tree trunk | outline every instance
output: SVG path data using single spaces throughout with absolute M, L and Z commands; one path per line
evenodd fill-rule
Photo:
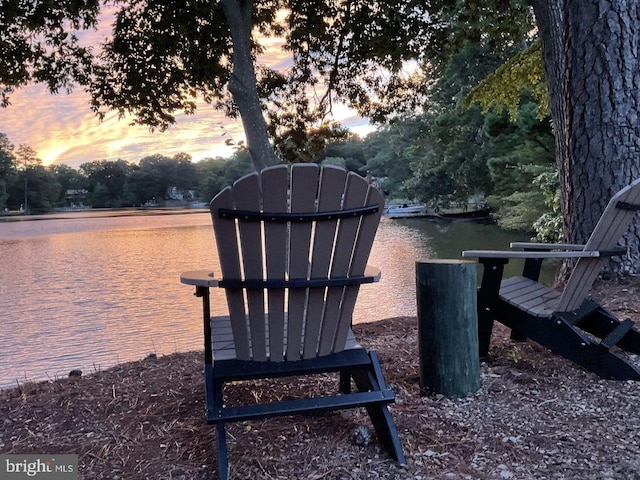
M 550 106 L 553 122 L 556 150 L 556 157 L 561 179 L 565 178 L 563 171 L 566 165 L 567 149 L 565 122 L 566 91 L 564 83 L 565 70 L 566 66 L 564 50 L 563 5 L 563 0 L 531 0 L 542 42 L 543 56 L 543 61 L 550 98 Z
M 640 104 L 640 72 L 638 68 L 640 29 L 638 4 L 634 1 L 610 0 L 532 0 L 543 43 L 545 69 L 552 101 L 551 106 L 556 135 L 557 157 L 560 176 L 562 210 L 564 222 L 565 240 L 571 243 L 584 243 L 595 226 L 611 196 L 640 175 L 640 124 L 637 117 Z M 638 224 L 625 236 L 624 243 L 629 246 L 629 255 L 620 263 L 611 265 L 612 273 L 627 273 L 640 271 L 640 256 L 638 252 Z
M 425 393 L 442 394 L 448 397 L 466 396 L 476 392 L 480 387 L 480 377 L 476 283 L 477 283 L 476 263 L 462 260 L 430 260 L 423 262 L 416 262 L 416 292 L 418 312 L 418 338 L 420 373 L 420 387 Z
M 636 1 L 602 0 L 566 0 L 565 8 L 567 75 L 567 109 L 566 113 L 567 147 L 566 183 L 572 187 L 564 199 L 563 210 L 566 224 L 574 226 L 570 230 L 569 242 L 583 242 L 588 238 L 611 196 L 640 175 L 640 125 L 638 118 L 640 99 L 639 43 L 640 39 L 640 8 Z M 625 235 L 625 241 L 631 249 L 627 259 L 616 267 L 626 271 L 637 271 L 639 266 L 637 223 L 632 234 Z
M 276 157 L 269 138 L 267 127 L 257 89 L 257 82 L 251 49 L 251 33 L 253 24 L 252 20 L 254 0 L 222 0 L 223 9 L 231 32 L 233 45 L 233 72 L 229 84 L 229 90 L 240 113 L 247 141 L 247 145 L 257 172 L 268 166 L 279 163 Z

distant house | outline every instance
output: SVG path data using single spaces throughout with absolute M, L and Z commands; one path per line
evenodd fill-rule
M 65 192 L 65 205 L 71 208 L 83 208 L 86 201 L 87 196 L 88 192 L 86 189 L 67 189 Z
M 167 190 L 166 198 L 170 200 L 182 201 L 186 199 L 187 200 L 191 200 L 195 198 L 195 192 L 192 190 L 188 190 L 184 191 L 175 186 L 171 186 Z
M 167 198 L 173 200 L 184 200 L 184 195 L 180 189 L 179 189 L 175 186 L 167 188 Z

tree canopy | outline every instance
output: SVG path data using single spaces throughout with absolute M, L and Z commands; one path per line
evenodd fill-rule
M 30 82 L 44 82 L 53 93 L 79 83 L 91 92 L 93 109 L 100 115 L 111 109 L 154 128 L 168 128 L 178 112 L 194 113 L 199 98 L 233 116 L 240 114 L 247 137 L 247 144 L 257 169 L 280 159 L 293 160 L 291 152 L 301 152 L 297 160 L 314 158 L 325 140 L 341 134 L 329 117 L 336 102 L 344 102 L 376 121 L 420 106 L 430 84 L 429 70 L 435 68 L 470 41 L 496 41 L 497 48 L 520 40 L 531 27 L 531 14 L 524 0 L 511 1 L 491 0 L 481 7 L 472 2 L 444 0 L 398 2 L 391 0 L 357 2 L 350 0 L 191 0 L 113 0 L 103 3 L 96 0 L 68 0 L 60 2 L 9 0 L 1 5 L 2 24 L 7 26 L 0 33 L 0 93 L 5 106 L 13 90 Z M 115 10 L 112 34 L 101 47 L 88 48 L 78 39 L 81 31 L 96 27 L 98 15 L 107 5 Z M 291 58 L 287 69 L 271 69 L 257 61 L 269 43 L 279 42 Z M 406 70 L 409 60 L 422 67 Z

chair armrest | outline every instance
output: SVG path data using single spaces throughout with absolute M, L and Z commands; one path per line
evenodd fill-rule
M 512 242 L 510 245 L 511 248 L 518 249 L 545 250 L 562 250 L 579 251 L 584 250 L 585 246 L 584 244 L 549 243 L 521 242 Z
M 219 280 L 214 277 L 214 273 L 209 270 L 198 270 L 194 271 L 188 271 L 181 274 L 180 279 L 181 283 L 198 287 L 214 287 L 218 286 Z
M 180 279 L 181 283 L 198 287 L 217 287 L 221 281 L 215 278 L 214 273 L 208 270 L 197 270 L 195 271 L 188 271 L 181 274 Z M 373 282 L 378 282 L 381 277 L 381 270 L 377 267 L 368 264 L 365 269 L 364 276 L 373 278 Z
M 381 270 L 377 267 L 367 264 L 365 269 L 364 276 L 374 277 L 373 278 L 373 282 L 379 282 L 381 277 Z
M 535 259 L 558 258 L 574 258 L 587 257 L 596 258 L 601 256 L 599 251 L 506 251 L 484 250 L 469 250 L 461 252 L 463 257 L 474 258 L 499 258 L 522 259 L 526 259 L 531 258 Z

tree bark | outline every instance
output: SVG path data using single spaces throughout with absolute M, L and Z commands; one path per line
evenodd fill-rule
M 567 101 L 565 118 L 567 135 L 566 183 L 570 187 L 565 195 L 563 207 L 565 223 L 572 225 L 567 240 L 575 243 L 586 241 L 602 213 L 611 196 L 640 175 L 640 124 L 637 117 L 640 104 L 640 72 L 639 68 L 640 42 L 640 8 L 635 0 L 566 0 L 565 9 L 566 41 L 565 45 Z M 626 271 L 637 271 L 639 266 L 637 223 L 623 240 L 631 248 L 627 259 L 616 267 Z
M 252 19 L 254 0 L 222 0 L 223 9 L 231 32 L 233 47 L 232 61 L 233 65 L 233 72 L 229 84 L 229 90 L 240 113 L 247 141 L 247 145 L 257 172 L 266 167 L 279 163 L 275 155 L 274 150 L 271 144 L 257 89 L 257 82 L 251 48 Z
M 638 121 L 638 109 L 640 102 L 639 44 L 640 40 L 640 6 L 633 0 L 531 0 L 543 43 L 543 56 L 551 98 L 551 108 L 556 134 L 557 157 L 560 179 L 565 240 L 571 243 L 584 243 L 595 226 L 611 196 L 640 175 L 640 125 Z M 640 256 L 638 252 L 638 227 L 637 222 L 622 242 L 629 247 L 629 254 L 621 263 L 610 265 L 611 273 L 627 273 L 640 271 Z

